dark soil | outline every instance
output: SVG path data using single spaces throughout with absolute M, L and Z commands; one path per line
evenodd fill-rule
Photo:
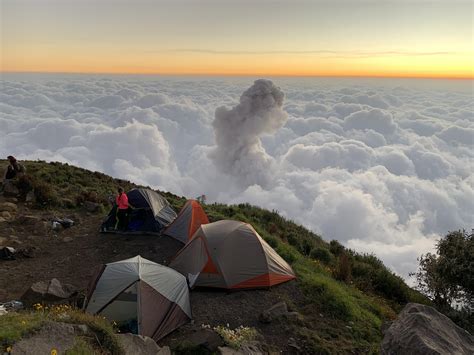
M 96 266 L 140 255 L 150 260 L 166 265 L 181 247 L 181 243 L 167 236 L 103 234 L 98 232 L 103 216 L 80 211 L 63 210 L 59 211 L 44 211 L 28 209 L 19 202 L 19 214 L 23 213 L 41 217 L 45 221 L 50 221 L 54 216 L 71 218 L 77 223 L 73 227 L 56 232 L 50 231 L 39 233 L 34 231 L 33 226 L 21 225 L 13 221 L 0 223 L 0 236 L 8 237 L 14 234 L 22 244 L 12 246 L 18 249 L 24 249 L 29 257 L 22 257 L 9 261 L 0 260 L 0 303 L 12 300 L 18 300 L 34 282 L 56 278 L 62 283 L 70 284 L 81 290 L 85 290 Z M 257 320 L 261 312 L 282 300 L 287 302 L 290 308 L 295 305 L 299 308 L 303 305 L 304 300 L 295 280 L 269 289 L 231 292 L 201 289 L 191 291 L 191 302 L 193 314 L 193 321 L 167 336 L 158 344 L 174 346 L 185 340 L 189 334 L 201 328 L 202 324 L 213 326 L 229 324 L 232 329 L 241 325 L 255 327 L 263 336 L 266 343 L 286 353 L 292 353 L 296 350 L 288 345 L 289 338 L 294 338 L 294 342 L 304 348 L 295 332 L 295 326 L 282 321 L 263 324 Z M 72 241 L 63 241 L 68 236 Z

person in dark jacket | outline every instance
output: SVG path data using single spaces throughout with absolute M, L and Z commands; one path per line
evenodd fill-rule
M 4 177 L 4 181 L 13 179 L 24 174 L 25 174 L 26 170 L 24 166 L 17 161 L 15 157 L 11 156 L 6 157 L 8 158 L 9 164 L 5 172 Z

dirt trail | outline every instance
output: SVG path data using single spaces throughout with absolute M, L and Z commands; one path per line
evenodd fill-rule
M 102 218 L 94 215 L 78 214 L 68 215 L 67 213 L 59 217 L 67 216 L 80 223 L 59 233 L 49 232 L 45 234 L 34 235 L 30 226 L 22 226 L 15 223 L 3 224 L 0 228 L 0 235 L 15 235 L 22 244 L 13 246 L 17 248 L 32 249 L 30 258 L 18 258 L 12 261 L 0 261 L 0 302 L 19 298 L 30 285 L 36 281 L 57 278 L 63 283 L 68 283 L 80 289 L 86 288 L 95 266 L 128 258 L 139 255 L 161 264 L 166 264 L 182 245 L 171 238 L 146 235 L 139 235 L 129 236 L 114 234 L 100 234 L 98 231 Z M 46 213 L 41 215 L 44 219 L 49 220 L 56 214 Z

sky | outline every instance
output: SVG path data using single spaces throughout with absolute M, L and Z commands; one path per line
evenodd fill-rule
M 132 1 L 116 0 L 2 0 L 0 4 L 1 16 L 1 72 L 125 73 L 189 74 L 210 75 L 339 76 L 439 77 L 450 78 L 473 78 L 474 49 L 473 36 L 473 1 L 450 0 L 426 1 L 391 0 L 363 1 L 244 0 L 136 0 Z
M 437 239 L 451 231 L 462 229 L 469 231 L 474 227 L 474 99 L 471 80 L 352 78 L 227 77 L 55 74 L 4 74 L 0 86 L 0 156 L 14 155 L 19 159 L 61 161 L 191 198 L 206 194 L 208 202 L 248 203 L 273 210 L 321 235 L 327 241 L 335 239 L 354 250 L 377 255 L 390 268 L 405 278 L 418 267 L 417 256 L 433 250 Z

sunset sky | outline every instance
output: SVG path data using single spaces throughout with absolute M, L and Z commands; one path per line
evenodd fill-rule
M 360 1 L 242 0 L 173 0 L 101 0 L 1 0 L 1 71 L 7 72 L 145 73 L 172 74 L 283 75 L 439 77 L 462 78 L 473 78 L 474 49 L 473 36 L 473 6 L 471 1 L 419 1 L 397 0 Z

